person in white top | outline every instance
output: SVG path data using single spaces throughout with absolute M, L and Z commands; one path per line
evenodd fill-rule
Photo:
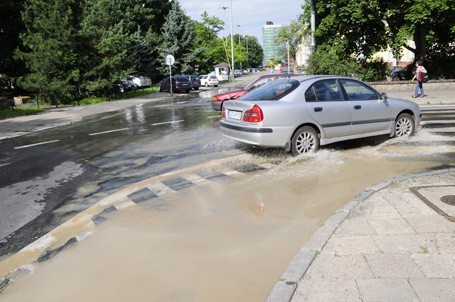
M 421 60 L 417 60 L 415 66 L 416 64 L 416 71 L 414 76 L 412 79 L 413 82 L 416 78 L 417 80 L 417 81 L 414 94 L 411 96 L 414 98 L 419 97 L 418 93 L 420 88 L 420 97 L 424 97 L 425 95 L 423 85 L 423 80 L 425 76 L 427 73 L 427 71 L 422 64 L 423 64 Z

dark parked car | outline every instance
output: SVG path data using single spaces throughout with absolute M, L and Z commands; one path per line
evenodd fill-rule
M 192 84 L 188 78 L 187 76 L 172 76 L 172 92 L 184 92 L 189 93 L 192 88 L 193 88 Z M 169 77 L 165 77 L 159 84 L 158 89 L 159 92 L 166 91 L 170 91 L 171 87 L 170 86 L 170 79 Z
M 200 86 L 201 86 L 201 82 L 199 76 L 200 75 L 185 75 L 191 82 L 194 90 L 199 90 Z
M 390 74 L 390 78 L 392 81 L 405 80 L 407 79 L 406 74 L 406 72 L 404 68 L 399 66 L 392 66 Z
M 118 80 L 114 82 L 114 86 L 116 90 L 116 92 L 123 93 L 136 89 L 136 86 L 132 81 L 128 80 Z
M 128 82 L 129 81 L 132 81 L 138 89 L 139 88 L 143 88 L 150 87 L 152 84 L 151 79 L 145 76 L 139 75 L 131 75 L 127 77 Z
M 298 75 L 290 74 L 266 74 L 268 75 L 263 75 L 256 78 L 242 89 L 230 91 L 220 94 L 215 95 L 212 99 L 212 108 L 217 111 L 221 110 L 223 102 L 232 99 L 236 99 L 250 91 L 263 85 L 273 80 L 280 78 L 285 78 L 294 76 Z

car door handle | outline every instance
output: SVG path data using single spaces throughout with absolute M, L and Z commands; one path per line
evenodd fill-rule
M 323 110 L 323 108 L 321 107 L 315 107 L 314 110 L 316 112 L 322 112 Z
M 356 110 L 360 110 L 362 106 L 360 105 L 355 105 L 354 108 Z

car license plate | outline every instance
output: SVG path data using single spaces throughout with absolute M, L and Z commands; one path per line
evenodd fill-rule
M 231 119 L 240 120 L 241 118 L 241 111 L 235 111 L 229 110 L 228 113 L 228 118 Z

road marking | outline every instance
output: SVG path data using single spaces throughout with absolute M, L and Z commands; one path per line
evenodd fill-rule
M 118 129 L 101 132 L 88 134 L 90 135 L 88 136 L 93 136 L 105 134 L 116 132 L 124 131 L 130 129 L 128 128 L 120 128 L 122 129 Z
M 205 117 L 208 119 L 216 118 L 220 118 L 223 116 L 219 115 L 213 115 L 215 116 L 211 116 Z
M 15 149 L 21 149 L 31 147 L 47 144 L 54 143 L 54 142 L 58 142 L 60 140 L 54 140 L 50 141 L 43 142 L 27 145 L 26 145 L 15 147 L 13 148 Z
M 153 126 L 163 125 L 168 124 L 173 124 L 182 122 L 185 120 L 178 120 L 174 121 L 165 122 L 150 124 Z

